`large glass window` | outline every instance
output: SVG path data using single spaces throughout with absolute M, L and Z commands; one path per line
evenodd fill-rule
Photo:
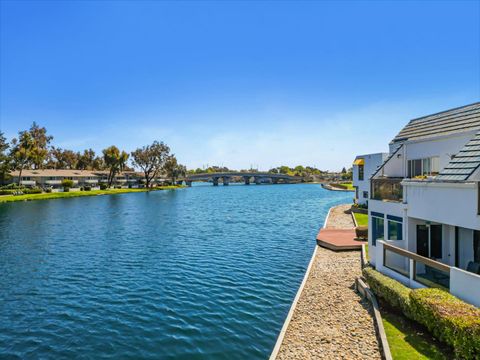
M 416 159 L 412 160 L 408 160 L 408 177 L 413 178 L 417 176 L 428 176 L 437 175 L 439 171 L 439 157 L 428 157 L 430 158 Z
M 387 215 L 388 225 L 388 240 L 403 240 L 403 219 L 399 217 Z
M 372 223 L 372 246 L 376 246 L 377 239 L 378 240 L 383 240 L 384 238 L 384 218 L 383 214 L 374 212 L 371 213 Z

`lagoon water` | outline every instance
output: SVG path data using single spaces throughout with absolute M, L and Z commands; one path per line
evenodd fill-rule
M 316 234 L 332 205 L 352 200 L 352 193 L 327 191 L 314 184 L 258 186 L 231 185 L 227 187 L 204 184 L 183 190 L 0 204 L 0 358 L 89 359 L 113 358 L 118 359 L 266 359 L 270 354 L 314 249 Z

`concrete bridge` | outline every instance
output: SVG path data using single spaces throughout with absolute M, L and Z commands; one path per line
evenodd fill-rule
M 188 175 L 184 180 L 180 180 L 176 183 L 181 184 L 185 181 L 186 185 L 191 186 L 192 182 L 197 181 L 212 181 L 214 186 L 218 186 L 220 178 L 224 186 L 228 185 L 233 177 L 243 178 L 245 185 L 250 185 L 252 178 L 254 183 L 258 185 L 264 183 L 278 184 L 280 180 L 283 183 L 297 183 L 302 181 L 302 177 L 296 176 L 292 176 L 285 174 L 278 174 L 262 172 L 219 172 L 217 173 L 205 173 Z

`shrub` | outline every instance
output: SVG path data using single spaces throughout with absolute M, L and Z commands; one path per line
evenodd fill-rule
M 52 189 L 50 188 L 46 188 L 45 191 L 47 193 L 51 193 L 52 191 Z
M 70 190 L 70 188 L 68 187 L 64 187 L 63 190 L 65 192 L 69 192 Z
M 73 180 L 67 179 L 63 179 L 61 185 L 62 183 L 62 185 L 64 189 L 65 191 L 65 189 L 73 187 Z
M 24 187 L 21 185 L 16 184 L 18 183 L 11 183 L 7 185 L 1 187 L 0 189 L 4 190 L 13 189 L 21 189 Z
M 100 183 L 100 190 L 106 190 L 107 188 L 107 184 L 104 183 Z
M 38 188 L 33 188 L 29 189 L 27 188 L 23 190 L 23 193 L 26 194 L 38 194 L 42 193 L 42 189 Z
M 91 186 L 84 186 L 83 189 L 85 191 L 91 191 Z
M 114 188 L 116 189 L 120 189 L 123 187 L 119 185 L 115 185 Z
M 414 319 L 422 324 L 440 340 L 452 346 L 457 356 L 463 359 L 478 359 L 477 357 L 480 353 L 480 310 L 466 303 L 447 292 L 439 289 L 426 288 L 411 291 L 410 295 L 411 313 Z
M 8 189 L 4 189 L 0 190 L 0 195 L 13 195 L 15 193 L 19 191 L 20 190 Z
M 399 282 L 389 277 L 384 275 L 370 267 L 365 267 L 363 270 L 363 275 L 370 287 L 377 296 L 385 300 L 389 305 L 402 311 L 406 316 L 411 318 L 410 305 L 410 294 L 412 290 Z

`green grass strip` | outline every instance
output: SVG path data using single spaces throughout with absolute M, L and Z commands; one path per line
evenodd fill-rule
M 381 309 L 383 323 L 393 359 L 398 360 L 431 359 L 437 360 L 449 359 L 452 355 L 450 351 L 442 347 L 427 333 L 425 333 L 412 322 L 401 315 Z
M 0 203 L 5 202 L 28 201 L 67 198 L 89 196 L 108 195 L 112 195 L 128 193 L 142 192 L 162 190 L 172 190 L 184 187 L 180 185 L 176 185 L 174 186 L 162 186 L 151 189 L 113 189 L 101 190 L 81 191 L 69 192 L 47 193 L 37 194 L 15 195 L 10 195 L 0 196 Z

